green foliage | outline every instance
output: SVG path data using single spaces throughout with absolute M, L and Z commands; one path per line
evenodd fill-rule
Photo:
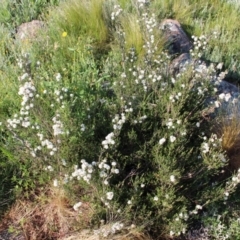
M 3 4 L 1 8 L 0 17 L 1 15 L 0 22 L 11 27 L 16 27 L 22 23 L 30 21 L 38 18 L 40 15 L 45 14 L 46 8 L 50 6 L 57 5 L 59 2 L 59 0 L 41 0 L 37 1 L 31 0 L 3 0 Z
M 0 18 L 0 23 L 2 23 L 8 21 L 10 18 L 10 13 L 7 8 L 8 6 L 8 2 L 7 0 L 3 0 L 1 3 Z
M 56 25 L 60 31 L 65 31 L 72 35 L 73 35 L 77 38 L 85 34 L 89 35 L 96 40 L 100 42 L 105 42 L 108 36 L 107 29 L 104 22 L 103 17 L 102 10 L 103 0 L 97 0 L 89 1 L 85 0 L 81 1 L 73 0 L 69 2 L 63 2 L 57 11 L 54 11 L 54 15 L 49 15 L 56 20 Z
M 13 201 L 15 197 L 13 193 L 14 191 L 14 187 L 15 185 L 13 180 L 12 179 L 12 178 L 16 172 L 14 171 L 17 169 L 15 165 L 9 160 L 13 158 L 13 157 L 9 152 L 4 149 L 1 149 L 1 153 L 0 168 L 1 172 L 0 173 L 0 180 L 1 184 L 0 191 L 0 220 L 5 210 L 10 206 Z M 6 157 L 3 156 L 5 155 Z

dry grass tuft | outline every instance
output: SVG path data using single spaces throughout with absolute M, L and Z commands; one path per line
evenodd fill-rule
M 83 205 L 82 214 L 74 211 L 67 198 L 65 193 L 62 189 L 58 188 L 50 188 L 43 192 L 39 193 L 39 196 L 35 195 L 31 200 L 27 199 L 22 200 L 18 200 L 12 207 L 6 216 L 5 227 L 8 225 L 8 228 L 13 230 L 16 234 L 20 232 L 26 237 L 24 238 L 30 240 L 53 239 L 59 239 L 65 236 L 76 229 L 76 227 L 80 228 L 84 228 L 88 225 L 91 218 L 90 209 L 87 203 Z
M 214 130 L 213 130 L 218 136 L 222 138 L 222 146 L 223 150 L 225 150 L 229 159 L 229 166 L 230 170 L 234 171 L 239 169 L 240 167 L 240 118 L 239 111 L 238 109 L 234 109 L 234 111 L 226 114 L 222 116 L 219 122 L 215 123 Z

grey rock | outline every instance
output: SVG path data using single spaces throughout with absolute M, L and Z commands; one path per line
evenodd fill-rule
M 175 20 L 171 19 L 166 19 L 160 24 L 160 28 L 163 32 L 165 39 L 168 45 L 168 49 L 170 54 L 176 54 L 185 53 L 189 52 L 193 45 L 186 34 L 183 30 L 179 22 Z
M 17 31 L 16 36 L 15 36 L 17 40 L 24 41 L 24 40 L 31 41 L 35 40 L 40 29 L 43 29 L 44 25 L 44 21 L 34 20 L 33 21 L 24 23 L 17 27 Z
M 188 65 L 191 63 L 191 57 L 189 53 L 184 53 L 182 54 L 176 58 L 171 62 L 170 69 L 169 69 L 171 74 L 174 75 L 176 75 L 178 73 Z
M 191 58 L 190 50 L 192 49 L 193 45 L 183 30 L 179 22 L 175 20 L 167 19 L 162 22 L 161 27 L 166 40 L 170 42 L 168 46 L 169 53 L 173 56 L 177 56 L 172 61 L 169 68 L 169 73 L 174 76 L 186 70 L 186 68 L 191 66 L 194 70 L 196 72 L 203 78 L 209 77 L 210 73 L 210 81 L 216 89 L 215 97 L 207 99 L 205 103 L 207 107 L 205 113 L 206 115 L 210 115 L 214 118 L 219 111 L 227 110 L 227 114 L 231 116 L 231 109 L 233 109 L 232 104 L 239 104 L 240 90 L 234 85 L 224 80 L 226 73 L 227 72 L 223 72 L 217 75 L 216 71 L 212 71 L 213 68 L 221 70 L 223 63 L 219 63 L 217 66 L 213 66 L 213 64 L 209 64 L 201 60 L 195 60 Z M 230 94 L 230 97 L 227 97 L 227 101 L 223 98 L 219 103 L 219 107 L 216 101 L 218 101 L 221 94 Z M 210 72 L 215 73 L 211 75 Z

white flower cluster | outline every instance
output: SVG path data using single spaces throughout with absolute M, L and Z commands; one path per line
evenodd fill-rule
M 202 147 L 202 151 L 204 154 L 208 153 L 210 148 L 208 143 L 204 142 L 205 143 L 202 143 L 201 149 Z
M 113 224 L 111 228 L 113 234 L 116 233 L 116 232 L 121 230 L 122 228 L 123 230 L 124 224 L 123 223 L 117 222 Z
M 8 123 L 7 126 L 9 128 L 15 128 L 20 124 L 22 119 L 24 118 L 20 117 L 19 119 L 17 114 L 15 114 L 13 119 L 8 119 L 7 122 Z
M 107 192 L 105 197 L 102 197 L 100 198 L 103 204 L 108 208 L 112 207 L 111 206 L 109 201 L 111 201 L 113 199 L 114 195 L 114 193 L 112 192 Z
M 208 142 L 203 142 L 201 146 L 202 153 L 206 154 L 207 153 L 209 152 L 211 148 L 217 148 L 221 142 L 222 140 L 218 138 L 216 134 L 212 134 L 212 135 L 208 140 Z M 207 138 L 205 135 L 204 140 L 207 140 Z M 221 158 L 221 155 L 219 155 L 219 158 Z
M 77 166 L 74 167 L 74 172 L 72 173 L 72 177 L 76 177 L 79 180 L 83 180 L 89 184 L 92 177 L 92 174 L 94 170 L 94 165 L 95 165 L 94 163 L 90 164 L 85 161 L 87 160 L 82 159 L 81 161 L 82 165 L 81 163 L 81 168 L 77 168 L 79 167 Z
M 121 5 L 114 5 L 114 10 L 111 14 L 111 20 L 113 21 L 119 16 L 122 11 L 121 7 L 119 6 Z
M 193 45 L 194 45 L 194 49 L 196 53 L 192 52 L 194 51 L 190 50 L 192 56 L 195 56 L 193 55 L 198 54 L 196 55 L 200 58 L 202 55 L 202 51 L 203 53 L 206 48 L 207 44 L 207 40 L 206 36 L 202 35 L 199 37 L 193 35 L 192 38 L 194 40 Z
M 190 211 L 191 216 L 192 214 L 196 214 L 194 215 L 198 214 L 199 210 L 202 210 L 202 206 L 200 205 L 196 205 L 194 210 Z
M 240 183 L 240 169 L 238 169 L 237 175 L 233 176 L 232 179 L 232 180 L 235 184 L 233 185 Z
M 8 125 L 8 128 L 16 128 L 18 125 L 27 128 L 31 126 L 31 123 L 29 115 L 29 110 L 33 108 L 34 106 L 34 98 L 36 91 L 36 89 L 30 76 L 27 72 L 24 72 L 22 76 L 18 78 L 21 83 L 19 87 L 18 95 L 22 96 L 22 97 L 20 113 L 22 116 L 18 117 L 16 113 L 14 116 L 14 119 L 8 119 L 7 121 Z M 21 69 L 26 68 L 25 71 L 29 66 L 30 62 L 28 60 L 28 56 L 27 54 L 22 58 L 24 59 L 18 59 L 18 64 Z M 33 129 L 36 126 L 32 126 Z M 27 117 L 22 117 L 25 115 Z
M 159 144 L 162 145 L 166 142 L 166 138 L 162 138 L 159 140 Z
M 147 13 L 144 13 L 142 17 L 143 17 L 143 21 L 147 32 L 146 36 L 147 38 L 146 42 L 144 46 L 144 48 L 146 48 L 148 55 L 151 56 L 157 50 L 157 46 L 155 46 L 155 38 L 153 33 L 157 26 L 157 21 L 155 15 L 153 14 L 149 17 Z
M 181 212 L 178 214 L 176 214 L 176 216 L 174 220 L 177 222 L 182 220 L 187 221 L 189 217 L 189 215 L 187 213 Z M 185 234 L 186 230 L 187 229 L 183 227 L 182 229 L 172 229 L 170 232 L 170 236 L 178 235 L 178 237 L 181 233 Z
M 38 151 L 36 150 L 40 150 L 43 148 L 41 147 L 46 147 L 46 150 L 47 148 L 50 152 L 49 153 L 51 156 L 55 154 L 57 151 L 57 147 L 55 146 L 54 145 L 50 140 L 46 139 L 45 140 L 43 134 L 39 133 L 37 133 L 37 135 L 39 138 L 41 145 L 42 146 L 39 146 L 34 150 Z
M 142 116 L 137 119 L 139 120 L 134 120 L 134 124 L 141 123 L 139 124 L 143 123 L 144 120 L 147 119 L 147 116 L 145 115 Z
M 200 86 L 201 87 L 197 87 L 198 95 L 203 95 L 209 90 L 207 88 Z
M 221 93 L 219 96 L 219 99 L 224 100 L 227 102 L 228 102 L 231 97 L 231 94 L 230 93 L 226 93 L 225 95 L 225 93 Z
M 178 93 L 170 95 L 169 98 L 170 101 L 174 103 L 175 102 L 179 100 L 182 96 L 182 94 L 183 93 L 179 92 Z
M 53 167 L 49 165 L 49 166 L 46 167 L 45 170 L 48 171 L 52 172 L 54 170 Z
M 60 89 L 55 89 L 54 93 L 56 96 L 56 98 L 57 96 L 56 101 L 61 104 L 63 105 L 60 107 L 64 108 L 64 104 L 63 99 L 64 101 L 64 95 L 69 92 L 68 88 L 63 87 Z
M 118 114 L 117 113 L 112 121 L 113 125 L 113 129 L 116 130 L 121 130 L 122 127 L 126 120 L 125 114 L 123 113 L 121 113 L 121 116 Z
M 176 138 L 175 136 L 171 135 L 170 138 L 170 142 L 173 142 L 171 143 L 175 142 Z
M 176 179 L 174 175 L 172 175 L 170 176 L 170 180 L 173 184 L 176 180 Z
M 110 225 L 107 225 L 103 227 L 102 227 L 99 229 L 94 231 L 95 234 L 98 235 L 99 235 L 105 238 L 110 236 L 111 235 L 112 235 L 120 231 L 124 228 L 124 224 L 120 222 L 117 222 Z
M 114 195 L 114 193 L 112 192 L 108 192 L 106 193 L 106 197 L 108 200 L 112 200 Z
M 53 135 L 56 136 L 64 134 L 63 127 L 63 125 L 61 121 L 59 120 L 60 116 L 59 114 L 56 114 L 55 118 L 54 116 L 52 120 L 54 124 L 53 123 L 52 129 L 53 127 Z
M 98 168 L 101 169 L 100 174 L 100 176 L 103 180 L 103 184 L 105 185 L 109 185 L 108 179 L 111 177 L 111 174 L 119 174 L 119 169 L 115 166 L 117 166 L 117 163 L 116 162 L 112 162 L 111 165 L 107 164 L 107 159 L 103 159 L 98 165 Z
M 150 73 L 148 73 L 144 70 L 140 68 L 136 69 L 131 69 L 132 72 L 132 76 L 136 79 L 134 80 L 136 84 L 142 84 L 144 91 L 148 91 L 146 90 L 151 87 L 154 83 L 159 82 L 162 78 L 162 76 L 155 71 L 153 71 Z M 160 83 L 163 85 L 165 85 L 165 83 Z
M 22 100 L 21 104 L 20 115 L 24 115 L 26 116 L 24 117 L 20 116 L 20 117 L 16 114 L 15 114 L 13 119 L 8 119 L 7 121 L 8 125 L 6 125 L 10 128 L 15 128 L 19 125 L 20 125 L 25 128 L 27 128 L 32 125 L 31 124 L 30 117 L 25 115 L 30 115 L 29 114 L 29 110 L 34 107 L 34 105 L 32 101 L 34 100 L 34 94 L 36 91 L 36 90 L 32 82 L 25 82 L 20 88 L 18 94 L 22 96 Z M 32 127 L 35 128 L 35 126 Z
M 110 133 L 106 136 L 104 141 L 102 141 L 102 144 L 105 149 L 108 149 L 109 147 L 109 145 L 114 145 L 115 143 L 114 138 L 113 140 L 114 136 L 114 133 L 112 132 Z
M 19 81 L 23 81 L 24 80 L 28 77 L 29 77 L 29 74 L 28 73 L 24 73 L 21 77 L 18 78 Z
M 224 200 L 227 200 L 229 197 L 232 191 L 233 193 L 234 191 L 234 189 L 239 185 L 240 181 L 240 169 L 238 169 L 237 173 L 233 175 L 231 179 L 226 183 L 226 187 L 224 193 Z
M 152 199 L 155 201 L 158 201 L 159 200 L 158 196 L 156 196 Z
M 80 129 L 83 133 L 86 129 L 86 125 L 85 124 L 81 124 L 80 126 L 81 128 Z
M 54 187 L 58 187 L 58 180 L 56 179 L 53 180 L 53 185 Z
M 53 143 L 47 139 L 46 139 L 41 142 L 42 146 L 46 146 L 48 150 L 49 149 L 53 149 L 54 147 Z
M 167 128 L 170 129 L 175 129 L 174 122 L 173 124 L 174 120 L 171 118 L 170 117 L 166 123 Z M 175 124 L 179 125 L 183 122 L 179 119 L 178 119 L 174 121 L 177 123 Z
M 61 74 L 59 73 L 57 73 L 55 79 L 56 77 L 56 81 L 59 82 L 62 78 Z
M 135 48 L 131 48 L 129 52 L 127 58 L 126 56 L 126 60 L 130 61 L 132 63 L 137 60 L 137 56 Z M 126 78 L 127 77 L 125 72 L 124 71 L 121 75 L 122 78 Z M 129 68 L 129 72 L 132 72 L 132 68 Z M 135 69 L 135 66 L 134 67 Z
M 34 98 L 34 93 L 36 92 L 36 88 L 34 87 L 33 82 L 29 81 L 30 82 L 26 82 L 21 86 L 20 86 L 18 94 L 22 96 L 22 101 L 21 105 L 23 106 L 27 106 L 25 105 Z
M 170 128 L 174 129 L 175 127 L 173 124 L 173 119 L 169 118 L 167 122 L 166 123 L 166 127 L 167 125 L 168 129 L 172 129 Z
M 18 58 L 17 61 L 17 65 L 18 65 L 20 69 L 24 69 L 28 68 L 31 63 L 29 59 L 29 55 L 28 53 L 24 53 L 21 57 L 22 58 Z
M 126 105 L 125 104 L 124 109 L 126 113 L 129 112 L 133 112 L 133 109 L 130 105 L 130 107 Z M 128 104 L 131 105 L 131 104 L 132 103 Z
M 187 221 L 189 217 L 190 216 L 186 213 L 184 213 L 180 212 L 179 214 L 179 218 L 181 219 L 185 219 L 183 220 Z
M 139 69 L 137 70 L 139 71 L 134 71 L 133 74 L 134 77 L 136 77 L 135 82 L 137 84 L 142 83 L 144 91 L 147 91 L 148 87 L 147 86 L 147 80 L 145 78 L 145 70 Z

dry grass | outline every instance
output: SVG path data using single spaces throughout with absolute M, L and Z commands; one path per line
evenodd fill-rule
M 1 227 L 12 229 L 17 235 L 20 231 L 25 237 L 25 239 L 31 240 L 52 239 L 59 239 L 76 230 L 77 229 L 86 228 L 88 225 L 91 218 L 91 209 L 87 203 L 83 204 L 82 213 L 75 212 L 69 202 L 64 191 L 58 188 L 48 188 L 45 192 L 41 191 L 37 197 L 37 195 L 33 196 L 31 200 L 19 200 L 11 207 L 10 211 L 6 214 L 4 223 L 6 223 Z
M 65 192 L 61 189 L 52 187 L 45 190 L 46 191 L 41 190 L 38 194 L 31 196 L 31 199 L 18 199 L 5 216 L 3 221 L 0 224 L 0 237 L 4 234 L 8 237 L 27 240 L 99 240 L 103 239 L 101 236 L 95 234 L 90 228 L 90 223 L 93 211 L 87 202 L 81 206 L 81 213 L 75 212 L 70 204 Z M 151 237 L 143 233 L 138 229 L 127 228 L 121 232 L 104 239 L 112 240 L 152 240 Z M 102 228 L 108 228 L 109 225 L 103 225 Z M 7 233 L 7 228 L 11 233 Z M 111 227 L 110 223 L 109 227 Z
M 216 126 L 214 126 L 213 130 L 218 136 L 222 138 L 222 146 L 223 150 L 225 150 L 229 159 L 229 166 L 230 170 L 234 171 L 239 169 L 240 167 L 240 122 L 239 109 L 233 109 L 233 111 L 227 112 L 225 116 L 224 114 L 221 118 L 220 121 L 218 120 L 213 124 Z

